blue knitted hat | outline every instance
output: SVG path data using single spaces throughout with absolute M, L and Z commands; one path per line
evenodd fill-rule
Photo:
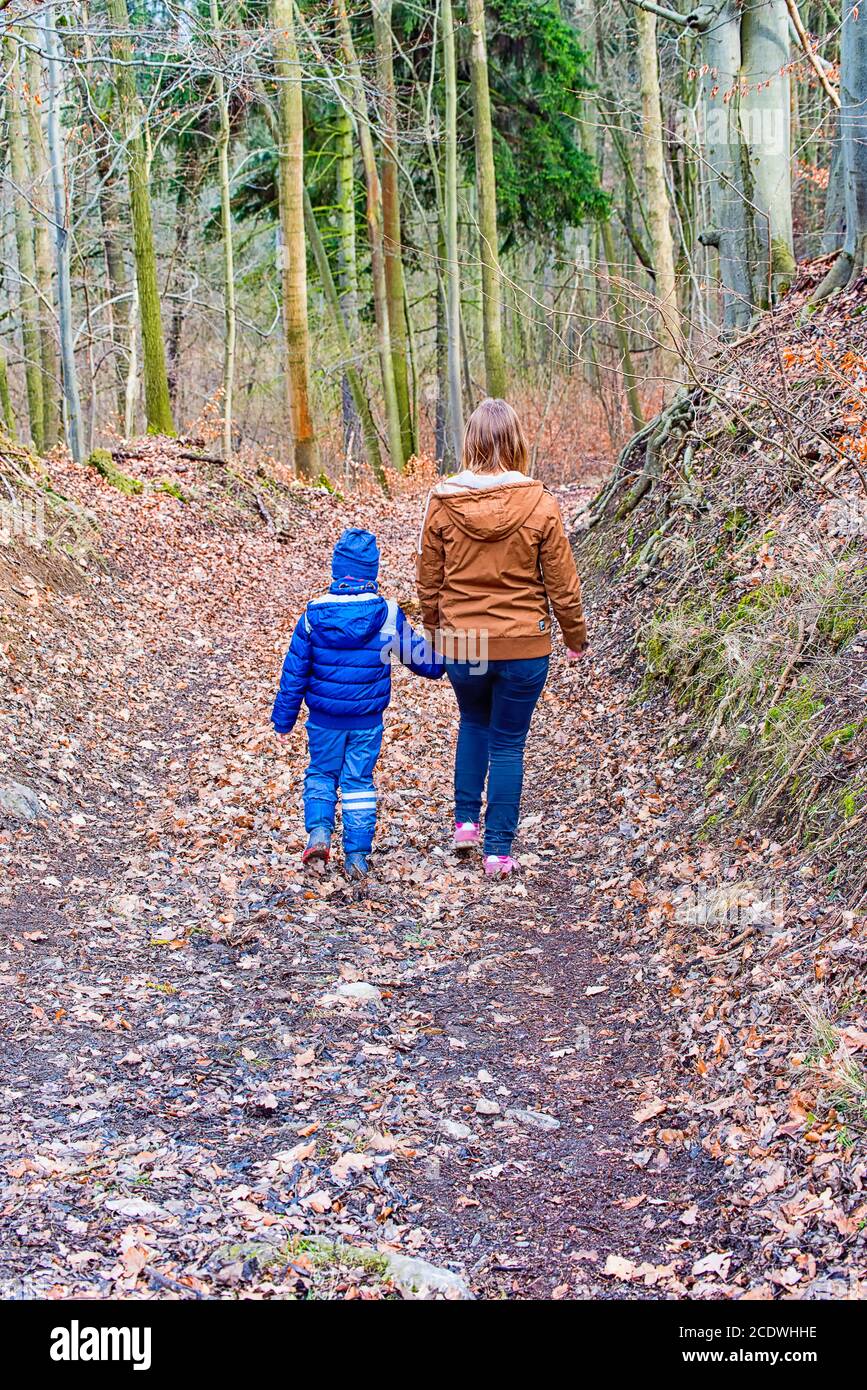
M 358 528 L 351 528 L 344 531 L 334 548 L 332 559 L 332 576 L 335 581 L 350 579 L 366 581 L 376 580 L 378 574 L 380 555 L 375 536 L 366 530 Z

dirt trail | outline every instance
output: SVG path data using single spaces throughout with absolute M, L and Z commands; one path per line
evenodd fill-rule
M 530 739 L 519 880 L 492 885 L 447 849 L 454 714 L 449 689 L 397 673 L 379 782 L 383 806 L 372 880 L 362 890 L 299 870 L 302 734 L 278 749 L 266 725 L 272 688 L 295 613 L 323 577 L 325 556 L 351 510 L 333 497 L 314 496 L 288 545 L 245 529 L 227 536 L 199 514 L 164 497 L 137 511 L 135 538 L 119 503 L 102 501 L 115 573 L 101 645 L 109 669 L 98 739 L 85 740 L 59 822 L 3 837 L 17 888 L 0 908 L 8 948 L 0 962 L 5 1044 L 1 1293 L 28 1296 L 382 1296 L 394 1288 L 387 1267 L 351 1248 L 398 1251 L 461 1274 L 475 1294 L 554 1297 L 623 1295 L 622 1273 L 632 1296 L 730 1295 L 749 1286 L 749 1268 L 727 1286 L 729 1260 L 749 1259 L 726 1234 L 724 1169 L 702 1148 L 671 1042 L 669 985 L 643 897 L 645 860 L 693 853 L 699 815 L 681 773 L 667 763 L 619 665 L 619 632 L 593 629 L 593 658 L 574 672 L 558 657 Z M 418 500 L 353 507 L 351 521 L 376 526 L 386 560 L 383 588 L 412 607 L 411 555 Z M 378 991 L 369 1001 L 338 996 L 351 983 Z

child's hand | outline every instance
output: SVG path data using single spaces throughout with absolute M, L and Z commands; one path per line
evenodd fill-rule
M 291 731 L 287 731 L 283 732 L 275 731 L 277 738 L 282 741 L 286 740 L 290 737 Z

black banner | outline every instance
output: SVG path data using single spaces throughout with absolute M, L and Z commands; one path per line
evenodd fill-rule
M 0 1305 L 0 1324 L 7 1350 L 15 1347 L 26 1371 L 58 1384 L 124 1379 L 249 1375 L 294 1378 L 306 1372 L 335 1370 L 346 1358 L 354 1359 L 357 1377 L 396 1375 L 403 1381 L 455 1381 L 479 1367 L 486 1377 L 519 1372 L 516 1349 L 545 1371 L 565 1362 L 573 1376 L 594 1372 L 671 1376 L 700 1384 L 710 1372 L 729 1374 L 756 1367 L 770 1382 L 785 1385 L 794 1373 L 849 1372 L 863 1333 L 863 1309 L 858 1303 L 629 1301 L 460 1304 L 431 1306 L 395 1301 L 378 1309 L 357 1300 L 352 1306 L 312 1301 L 134 1301 L 110 1303 L 11 1302 Z M 439 1327 L 461 1339 L 449 1350 L 420 1340 Z M 333 1340 L 338 1329 L 346 1340 Z

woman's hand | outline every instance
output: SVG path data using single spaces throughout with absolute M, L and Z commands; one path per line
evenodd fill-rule
M 576 662 L 582 660 L 586 655 L 588 651 L 588 646 L 587 645 L 577 650 L 567 649 L 567 660 L 570 662 Z

